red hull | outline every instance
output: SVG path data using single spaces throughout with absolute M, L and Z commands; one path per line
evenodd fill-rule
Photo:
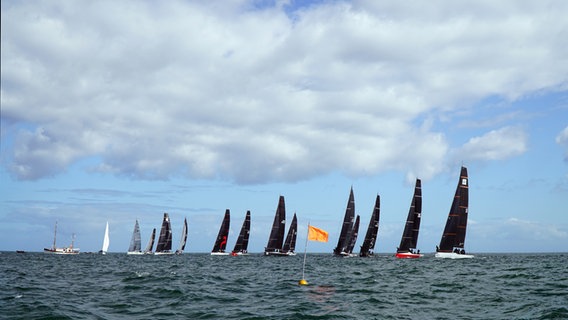
M 412 259 L 419 258 L 423 256 L 422 254 L 406 253 L 396 253 L 395 256 L 396 258 L 405 259 Z

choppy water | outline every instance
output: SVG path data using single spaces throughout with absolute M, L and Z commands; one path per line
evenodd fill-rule
M 568 254 L 478 254 L 473 260 L 452 260 L 436 259 L 430 256 L 415 260 L 399 260 L 383 254 L 373 258 L 337 258 L 327 254 L 307 254 L 306 276 L 309 286 L 299 286 L 303 255 L 292 257 L 266 257 L 259 255 L 240 257 L 187 254 L 180 256 L 128 256 L 124 254 L 61 256 L 39 253 L 16 254 L 3 252 L 0 256 L 0 318 L 11 319 L 568 319 Z

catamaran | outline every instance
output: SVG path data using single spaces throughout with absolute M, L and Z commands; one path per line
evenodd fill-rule
M 422 200 L 421 181 L 420 179 L 416 179 L 414 194 L 408 214 L 404 230 L 399 247 L 397 249 L 396 258 L 418 258 L 423 256 L 417 248 L 417 243 L 421 218 Z
M 162 225 L 156 248 L 154 255 L 169 255 L 173 254 L 172 250 L 172 232 L 170 219 L 168 213 L 164 213 Z
M 462 166 L 460 176 L 453 201 L 450 209 L 443 234 L 439 246 L 436 247 L 436 252 L 435 257 L 440 258 L 449 258 L 454 259 L 473 258 L 474 256 L 465 253 L 464 245 L 466 233 L 468 214 L 468 185 L 469 187 L 467 168 Z
M 233 251 L 231 253 L 232 256 L 244 255 L 248 255 L 248 245 L 250 232 L 250 228 L 251 216 L 250 211 L 247 211 L 246 215 L 237 240 L 234 247 Z
M 46 253 L 59 254 L 79 254 L 80 251 L 79 248 L 74 248 L 74 246 L 75 234 L 72 235 L 72 241 L 70 247 L 58 248 L 56 246 L 57 224 L 57 221 L 55 224 L 53 246 L 50 248 L 44 248 L 44 252 Z
M 229 233 L 230 225 L 230 210 L 226 209 L 224 217 L 217 236 L 214 246 L 211 252 L 211 255 L 229 255 L 229 252 L 225 251 L 227 243 Z
M 374 255 L 374 249 L 376 242 L 378 232 L 379 228 L 380 212 L 380 197 L 381 196 L 377 195 L 375 204 L 374 208 L 367 230 L 359 255 L 361 257 L 369 257 Z

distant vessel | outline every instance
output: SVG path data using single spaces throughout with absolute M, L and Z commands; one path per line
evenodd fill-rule
M 296 255 L 295 250 L 297 234 L 297 220 L 296 213 L 294 213 L 293 217 L 286 239 L 282 248 L 282 253 L 286 255 Z
M 153 254 L 152 249 L 154 244 L 156 232 L 156 228 L 153 228 L 153 230 L 150 238 L 146 248 L 145 247 L 144 254 Z
M 240 255 L 248 255 L 248 244 L 250 232 L 250 228 L 251 216 L 250 211 L 247 211 L 246 215 L 237 240 L 234 247 L 233 252 L 232 250 L 231 255 L 235 256 Z
M 168 213 L 164 213 L 162 225 L 156 248 L 155 255 L 169 255 L 173 254 L 172 250 L 172 232 L 170 219 Z
M 138 220 L 136 220 L 133 232 L 131 239 L 129 248 L 127 252 L 128 255 L 140 255 L 144 254 L 141 250 L 141 236 L 140 231 L 139 224 Z
M 284 196 L 280 196 L 272 228 L 267 245 L 265 248 L 264 255 L 269 256 L 290 256 L 295 255 L 295 243 L 297 231 L 297 221 L 296 223 L 296 227 L 294 227 L 294 218 L 288 233 L 290 240 L 285 251 L 284 248 L 284 239 L 286 219 L 285 204 Z
M 187 220 L 188 219 L 184 218 L 184 224 L 182 229 L 182 233 L 179 247 L 176 251 L 175 253 L 179 255 L 180 254 L 182 254 L 185 248 L 186 243 L 187 239 L 188 226 L 187 225 Z
M 78 248 L 74 248 L 75 233 L 74 235 L 73 233 L 71 245 L 69 247 L 59 248 L 56 247 L 57 224 L 57 221 L 55 224 L 53 246 L 50 248 L 44 248 L 44 252 L 46 253 L 59 254 L 79 254 L 80 250 Z
M 349 251 L 349 248 L 353 239 L 352 234 L 354 233 L 355 205 L 354 199 L 353 188 L 351 187 L 347 205 L 341 230 L 337 245 L 333 252 L 334 255 L 339 256 L 352 256 L 352 247 Z M 358 235 L 355 235 L 355 242 Z
M 374 255 L 374 249 L 376 242 L 377 237 L 379 228 L 380 212 L 380 197 L 381 196 L 377 195 L 375 204 L 374 208 L 367 230 L 359 255 L 361 257 L 368 257 Z
M 473 258 L 474 256 L 465 253 L 464 246 L 466 233 L 468 214 L 468 177 L 467 168 L 462 166 L 454 198 L 448 216 L 445 227 L 439 246 L 436 247 L 436 252 L 435 257 L 440 258 L 449 258 L 454 259 Z
M 102 248 L 100 251 L 100 253 L 104 255 L 107 253 L 110 242 L 109 235 L 109 226 L 108 221 L 107 221 L 104 235 Z
M 221 225 L 213 248 L 210 255 L 229 255 L 229 252 L 225 251 L 227 243 L 229 233 L 230 223 L 230 210 L 226 209 L 224 217 Z
M 421 251 L 416 249 L 419 232 L 421 217 L 422 202 L 421 181 L 420 179 L 416 179 L 414 194 L 412 199 L 400 244 L 395 255 L 396 257 L 405 259 L 410 258 L 418 258 L 424 255 L 419 253 Z

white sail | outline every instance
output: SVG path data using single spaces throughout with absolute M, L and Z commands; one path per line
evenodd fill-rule
M 107 220 L 105 231 L 103 242 L 102 250 L 101 251 L 102 254 L 106 254 L 107 253 L 110 242 L 109 235 L 109 225 Z

